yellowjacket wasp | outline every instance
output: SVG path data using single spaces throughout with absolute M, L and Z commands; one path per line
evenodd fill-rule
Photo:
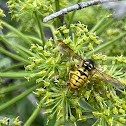
M 102 72 L 95 67 L 95 62 L 90 59 L 85 59 L 83 60 L 81 56 L 80 56 L 76 53 L 66 44 L 62 41 L 60 40 L 56 40 L 56 43 L 60 51 L 66 55 L 72 58 L 72 59 L 76 59 L 82 62 L 81 63 L 79 66 L 76 66 L 76 69 L 72 72 L 69 73 L 69 81 L 66 83 L 69 83 L 71 91 L 72 90 L 77 89 L 81 87 L 86 83 L 87 83 L 87 82 L 89 78 L 89 76 L 92 76 L 94 72 L 92 71 L 98 72 L 101 77 L 107 82 L 111 84 L 112 86 L 122 89 L 124 88 L 124 86 L 120 81 L 113 77 L 109 75 Z

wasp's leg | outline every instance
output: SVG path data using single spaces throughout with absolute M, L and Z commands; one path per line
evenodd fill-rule
M 69 72 L 69 80 L 65 83 L 67 84 L 65 85 L 70 87 L 70 81 L 69 81 L 71 78 L 71 74 L 75 73 L 73 72 Z
M 74 71 L 78 70 L 79 66 L 80 65 L 75 65 L 74 67 Z
M 84 63 L 84 61 L 81 61 L 80 66 L 81 68 Z

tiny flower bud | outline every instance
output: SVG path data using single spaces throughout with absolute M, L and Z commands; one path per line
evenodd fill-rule
M 27 2 L 32 4 L 33 2 L 33 0 L 28 0 Z
M 52 54 L 50 52 L 44 51 L 44 55 L 46 56 L 50 56 Z
M 88 119 L 84 116 L 81 116 L 78 120 L 82 122 L 86 121 Z
M 81 31 L 77 31 L 79 32 L 76 32 L 76 36 L 78 37 L 81 36 L 82 32 Z
M 37 6 L 41 6 L 41 2 L 40 1 L 36 1 Z
M 43 82 L 43 78 L 38 78 L 37 80 L 36 78 L 36 83 L 38 83 Z
M 119 111 L 121 114 L 125 114 L 125 110 L 121 108 L 120 107 Z
M 112 16 L 112 14 L 110 14 L 106 16 L 108 17 L 106 18 L 111 18 Z
M 52 113 L 52 109 L 46 109 L 44 113 L 42 114 L 47 114 Z
M 57 108 L 57 112 L 63 111 L 61 110 L 63 109 L 62 106 L 58 106 Z
M 54 51 L 55 53 L 59 51 L 58 47 L 57 47 L 53 49 L 53 53 Z
M 38 88 L 37 90 L 36 88 L 37 92 L 32 92 L 38 97 L 39 97 L 46 91 L 42 88 Z
M 74 104 L 77 106 L 79 106 L 79 98 L 77 98 L 74 100 Z
M 85 35 L 82 36 L 83 40 L 87 42 L 88 41 L 88 37 Z
M 67 29 L 63 30 L 63 31 L 65 38 L 68 38 L 69 34 L 69 29 Z
M 54 114 L 52 114 L 47 117 L 47 121 L 46 125 L 48 125 L 49 121 L 51 121 L 53 118 Z
M 38 71 L 38 75 L 41 75 L 42 76 L 46 74 L 46 72 L 47 71 L 43 70 L 39 72 Z
M 105 115 L 109 116 L 110 114 L 110 109 L 107 109 L 103 112 L 105 112 Z
M 14 2 L 11 0 L 10 0 L 6 3 L 9 5 L 10 5 Z
M 111 93 L 107 92 L 106 93 L 107 98 L 111 99 L 110 98 L 110 94 Z
M 116 116 L 118 114 L 118 110 L 115 106 L 113 109 L 113 112 Z
M 10 118 L 9 120 L 9 118 L 5 118 L 2 120 L 0 120 L 0 124 L 9 125 Z
M 97 102 L 99 102 L 99 103 L 104 101 L 104 98 L 103 98 L 99 96 L 97 96 L 96 100 L 97 98 Z
M 85 28 L 83 29 L 86 34 L 88 31 L 88 30 L 89 29 Z
M 2 9 L 0 9 L 0 17 L 5 17 L 7 15 L 4 14 Z
M 102 113 L 97 112 L 99 111 L 96 111 L 92 112 L 95 117 L 98 117 L 102 115 Z
M 60 112 L 57 116 L 57 120 L 61 119 L 63 116 L 62 112 L 61 114 Z
M 88 101 L 90 95 L 90 91 L 86 91 L 84 95 L 85 99 L 86 97 Z
M 94 35 L 90 34 L 89 37 L 91 40 L 95 41 L 96 39 L 96 37 Z
M 55 61 L 56 63 L 60 63 L 61 59 L 61 57 L 56 57 Z
M 91 51 L 95 50 L 93 49 L 93 45 L 90 43 L 89 42 L 88 49 Z
M 35 49 L 38 47 L 34 44 L 32 44 L 31 48 L 30 46 L 30 50 L 32 53 L 34 48 Z
M 58 29 L 57 31 L 54 32 L 54 35 L 58 35 L 60 33 Z
M 53 58 L 52 57 L 46 60 L 46 64 L 52 64 L 53 62 Z
M 27 81 L 31 80 L 31 77 L 29 76 L 25 77 L 23 77 L 27 79 Z
M 67 28 L 66 27 L 65 25 L 64 25 L 59 29 L 62 31 Z
M 48 100 L 44 103 L 47 105 L 49 105 L 53 104 L 53 101 L 55 100 L 51 99 L 46 99 Z
M 48 92 L 44 95 L 46 96 L 42 99 L 46 99 L 45 98 L 47 99 L 52 95 Z
M 75 24 L 71 24 L 70 27 L 71 28 L 76 28 Z
M 26 10 L 27 9 L 27 5 L 25 4 L 24 4 L 21 9 L 22 10 Z
M 44 49 L 43 48 L 42 46 L 38 46 L 37 48 L 39 52 L 40 51 Z
M 121 57 L 120 55 L 120 57 L 116 57 L 115 59 L 120 62 L 124 61 L 123 60 Z
M 31 70 L 35 67 L 35 63 L 31 63 L 33 64 L 29 65 L 29 67 Z
M 114 126 L 123 126 L 119 123 L 118 123 Z
M 94 40 L 95 44 L 99 45 L 99 43 L 100 45 L 102 41 L 98 40 Z
M 108 121 L 109 126 L 113 126 L 113 118 L 109 118 Z
M 81 28 L 85 27 L 82 25 L 84 24 L 78 23 L 77 23 L 77 27 L 78 26 Z
M 78 117 L 82 116 L 82 112 L 79 108 L 78 110 L 77 108 L 76 113 Z
M 20 126 L 22 122 L 18 119 L 18 116 L 13 122 L 15 126 Z
M 48 78 L 52 78 L 54 76 L 55 72 L 53 71 L 52 71 L 48 74 Z
M 125 123 L 125 118 L 124 117 L 120 117 L 119 120 L 121 123 Z
M 49 82 L 44 81 L 44 86 L 48 87 L 50 84 Z
M 63 41 L 66 45 L 67 44 L 72 41 L 70 38 L 68 38 Z
M 50 48 L 52 45 L 52 41 L 51 43 L 50 41 L 46 43 Z
M 32 63 L 35 59 L 35 57 L 30 57 L 28 58 Z
M 83 41 L 83 39 L 79 39 L 78 42 L 78 44 L 81 44 Z
M 125 111 L 126 109 L 126 105 L 124 104 L 123 103 L 122 107 Z
M 37 64 L 42 63 L 42 59 L 36 59 L 35 62 Z
M 69 29 L 67 29 L 63 30 L 64 35 L 65 34 L 68 34 L 69 33 Z
M 14 9 L 15 8 L 13 3 L 10 7 L 10 9 Z

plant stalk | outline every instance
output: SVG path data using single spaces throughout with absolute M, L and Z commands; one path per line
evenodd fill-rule
M 35 12 L 35 14 L 37 21 L 38 26 L 40 31 L 40 35 L 42 42 L 42 44 L 43 48 L 44 48 L 46 40 L 45 42 L 45 40 L 44 31 L 39 18 L 37 12 Z
M 39 87 L 42 86 L 42 83 L 40 83 L 31 88 L 27 90 L 21 94 L 12 99 L 5 103 L 0 106 L 0 111 L 1 111 L 16 103 L 17 102 L 28 95 L 34 90 Z

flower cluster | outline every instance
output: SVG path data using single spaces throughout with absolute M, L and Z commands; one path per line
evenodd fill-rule
M 117 21 L 112 24 L 111 28 L 108 28 L 105 32 L 101 34 L 102 39 L 107 42 L 110 41 L 114 40 L 115 38 L 116 37 L 124 33 L 125 33 L 126 27 L 124 21 L 125 23 L 126 19 L 125 17 L 121 20 Z M 125 56 L 126 54 L 126 48 L 125 50 L 126 44 L 126 37 L 124 36 L 123 38 L 116 41 L 116 43 L 113 43 L 113 45 L 109 47 L 109 49 L 107 53 L 105 54 L 113 56 L 122 54 L 123 55 Z
M 56 11 L 55 8 L 55 1 L 53 0 L 45 0 L 47 1 L 41 0 L 27 0 L 23 1 L 19 0 L 10 0 L 7 2 L 10 9 L 10 14 L 11 12 L 12 19 L 16 19 L 16 20 L 21 22 L 23 27 L 19 28 L 22 30 L 26 29 L 25 30 L 29 31 L 33 30 L 34 27 L 39 17 L 41 21 L 44 17 L 45 17 L 55 12 Z M 66 0 L 62 1 L 60 3 L 61 8 L 67 5 L 68 1 Z
M 10 119 L 9 118 L 5 118 L 1 120 L 0 121 L 0 125 L 5 126 L 9 126 L 10 124 Z M 13 119 L 13 122 L 14 126 L 21 126 L 21 122 L 22 123 L 18 118 L 20 117 L 15 117 L 17 118 Z
M 35 0 L 28 0 L 24 1 L 16 0 L 9 0 L 8 3 L 9 9 L 10 7 L 10 11 L 12 18 L 12 19 L 16 19 L 22 23 L 23 25 L 21 26 L 25 26 L 21 29 L 29 30 L 36 24 L 35 22 L 37 21 L 35 19 L 39 17 L 42 17 L 40 18 L 47 16 L 52 13 L 54 12 L 53 3 L 54 5 L 54 0 L 47 1 L 39 0 L 33 1 Z
M 76 52 L 83 57 L 84 57 L 85 54 L 89 51 L 93 51 L 95 47 L 96 47 L 103 41 L 99 40 L 98 36 L 95 35 L 97 34 L 89 32 L 86 25 L 80 23 L 80 22 L 76 24 L 72 24 L 70 27 L 70 29 L 67 29 L 67 27 L 65 25 L 58 28 L 56 32 L 55 30 L 55 33 L 54 33 L 57 39 L 59 39 L 63 40 L 63 42 L 67 44 Z
M 120 98 L 116 93 L 115 89 L 112 87 L 115 85 L 110 85 L 112 81 L 110 81 L 110 84 L 104 80 L 98 73 L 93 74 L 88 81 L 86 85 L 79 88 L 75 90 L 71 90 L 67 82 L 69 79 L 69 74 L 70 70 L 74 71 L 74 66 L 75 64 L 79 65 L 80 61 L 74 60 L 74 61 L 67 55 L 62 54 L 55 43 L 53 43 L 53 39 L 49 39 L 46 43 L 44 48 L 37 44 L 33 44 L 30 49 L 33 53 L 35 57 L 29 57 L 31 64 L 25 67 L 26 71 L 32 71 L 32 74 L 27 79 L 36 78 L 36 83 L 40 83 L 43 85 L 35 91 L 34 94 L 41 99 L 41 102 L 37 104 L 39 108 L 47 108 L 43 113 L 48 115 L 47 120 L 48 124 L 56 115 L 56 121 L 57 125 L 65 125 L 65 122 L 69 120 L 76 125 L 79 122 L 85 122 L 86 120 L 98 117 L 98 119 L 95 123 L 99 126 L 105 124 L 112 126 L 118 125 L 118 126 L 126 124 L 125 119 L 125 106 L 126 108 L 125 98 Z M 95 33 L 90 33 L 85 25 L 80 23 L 70 25 L 70 30 L 65 25 L 57 29 L 55 33 L 56 40 L 61 40 L 65 43 L 84 59 L 87 52 L 94 51 L 97 46 L 102 42 L 96 35 Z M 104 71 L 109 73 L 110 75 L 114 75 L 115 78 L 119 77 L 123 80 L 125 80 L 125 73 L 121 75 L 121 71 L 116 71 L 116 67 L 114 67 L 108 65 L 104 66 Z M 109 59 L 107 56 L 100 54 L 92 55 L 91 56 L 95 61 L 99 60 L 103 62 L 102 63 Z M 125 97 L 126 92 L 116 87 L 119 92 Z M 114 77 L 108 76 L 108 80 L 113 80 Z M 108 71 L 109 67 L 113 67 Z
M 64 74 L 65 70 L 63 73 L 62 69 L 63 70 L 67 69 L 65 68 L 67 67 L 65 63 L 61 64 L 62 62 L 62 54 L 60 53 L 56 53 L 58 52 L 58 48 L 53 43 L 53 39 L 49 39 L 45 46 L 44 45 L 44 50 L 43 47 L 37 44 L 38 45 L 33 44 L 30 49 L 33 53 L 35 53 L 34 57 L 29 57 L 29 59 L 31 62 L 31 64 L 25 67 L 26 71 L 33 71 L 33 74 L 30 74 L 32 75 L 26 78 L 30 79 L 35 77 L 39 77 L 40 78 L 36 79 L 36 83 L 44 82 L 45 87 L 46 86 L 49 86 L 49 83 L 45 83 L 48 82 L 51 80 L 57 78 L 53 76 L 57 75 L 55 74 L 59 75 L 60 73 L 60 76 Z

